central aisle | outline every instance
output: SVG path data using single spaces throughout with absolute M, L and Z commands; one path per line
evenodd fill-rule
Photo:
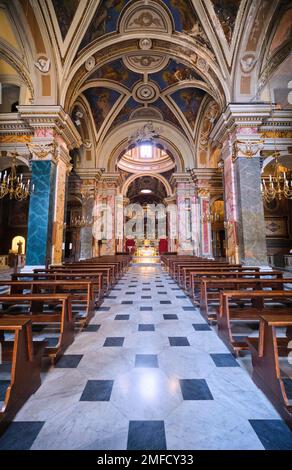
M 228 351 L 213 329 L 208 326 L 186 296 L 159 266 L 133 266 L 105 300 L 87 330 L 77 335 L 75 341 L 62 359 L 43 376 L 42 386 L 20 411 L 15 421 L 0 441 L 0 448 L 65 449 L 194 449 L 260 449 L 291 445 L 291 435 L 269 402 L 253 383 L 248 373 Z

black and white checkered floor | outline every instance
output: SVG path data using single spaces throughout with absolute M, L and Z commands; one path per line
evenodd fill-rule
M 186 296 L 158 265 L 150 266 L 133 266 L 106 299 L 85 331 L 77 335 L 75 341 L 56 365 L 43 374 L 42 385 L 23 407 L 12 424 L 0 439 L 0 449 L 90 449 L 94 450 L 135 449 L 161 450 L 240 449 L 292 449 L 292 434 L 264 395 L 254 384 L 243 363 L 232 356 L 212 328 L 208 326 Z

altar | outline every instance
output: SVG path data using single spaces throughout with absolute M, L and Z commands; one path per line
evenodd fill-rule
M 146 239 L 139 245 L 139 243 L 133 260 L 136 263 L 155 263 L 159 262 L 160 258 L 157 254 L 157 248 L 151 244 L 152 243 L 148 240 Z

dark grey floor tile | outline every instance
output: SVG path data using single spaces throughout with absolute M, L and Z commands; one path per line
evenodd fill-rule
M 190 346 L 189 342 L 187 338 L 188 337 L 169 337 L 170 346 Z
M 280 420 L 249 420 L 252 427 L 265 449 L 266 450 L 292 450 L 292 433 L 284 421 Z
M 147 295 L 145 296 L 141 296 L 141 299 L 150 299 L 153 297 L 151 296 Z
M 238 363 L 232 354 L 228 353 L 212 353 L 210 355 L 216 366 L 217 367 L 239 367 L 239 365 Z
M 129 285 L 128 287 L 129 289 L 134 288 L 138 287 L 136 286 L 138 285 Z
M 135 295 L 135 292 L 125 292 L 126 295 Z
M 177 287 L 178 288 L 171 288 L 171 290 L 176 291 L 182 290 L 181 289 Z
M 117 299 L 117 296 L 107 295 L 103 298 L 110 299 Z
M 96 332 L 100 329 L 101 325 L 95 324 L 90 324 L 86 326 L 82 331 L 83 332 Z
M 193 327 L 195 331 L 212 331 L 212 330 L 208 324 L 203 323 L 201 324 L 193 324 Z
M 165 286 L 160 284 L 155 286 L 158 288 L 164 288 Z
M 287 397 L 290 400 L 292 400 L 292 379 L 290 378 L 284 378 L 283 380 Z
M 46 337 L 45 336 L 44 341 L 46 341 L 47 345 L 46 347 L 56 347 L 59 341 L 59 338 L 53 337 Z
M 152 311 L 153 309 L 153 307 L 147 306 L 142 306 L 141 308 L 140 306 L 140 311 Z
M 142 291 L 151 291 L 151 289 L 149 288 L 142 288 Z
M 195 307 L 191 306 L 184 306 L 182 307 L 184 311 L 194 311 L 197 309 Z
M 165 432 L 164 421 L 130 421 L 128 435 L 127 450 L 167 450 Z
M 120 291 L 123 289 L 119 288 L 115 288 L 117 287 L 113 288 L 112 287 L 112 291 Z
M 168 300 L 162 300 L 161 299 L 160 304 L 166 305 L 167 304 L 171 304 L 172 302 Z
M 111 307 L 106 306 L 102 306 L 97 309 L 100 313 L 101 311 L 104 312 L 110 311 Z
M 122 301 L 121 304 L 124 305 L 132 305 L 133 303 L 133 301 Z
M 76 368 L 81 360 L 83 356 L 84 355 L 80 355 L 68 354 L 60 357 L 60 358 L 56 364 L 55 367 L 58 368 Z
M 175 314 L 163 314 L 164 320 L 178 320 L 178 316 Z
M 115 320 L 129 320 L 130 316 L 131 315 L 125 314 L 118 314 L 115 316 Z
M 29 450 L 31 447 L 42 428 L 45 422 L 41 421 L 36 422 L 32 421 L 28 422 L 20 421 L 16 421 L 11 423 L 4 434 L 0 438 L 0 450 Z
M 143 282 L 142 285 L 150 285 L 150 282 Z
M 157 293 L 161 295 L 167 295 L 167 292 L 165 291 L 158 291 Z
M 137 354 L 135 358 L 135 367 L 154 368 L 158 368 L 158 357 L 157 355 L 145 354 Z
M 155 331 L 155 325 L 153 324 L 139 324 L 138 329 L 138 331 Z
M 107 337 L 105 341 L 103 346 L 106 347 L 122 347 L 124 342 L 124 337 Z
M 206 380 L 202 379 L 180 379 L 180 384 L 182 395 L 184 400 L 213 400 L 213 397 L 211 393 L 207 384 Z
M 88 380 L 86 385 L 81 396 L 80 401 L 109 401 L 110 399 L 114 381 L 112 380 Z
M 176 297 L 176 298 L 180 299 L 184 299 L 188 298 L 184 295 L 179 295 L 177 296 Z
M 10 380 L 0 380 L 0 401 L 4 401 L 5 399 L 6 391 L 8 387 L 10 384 Z

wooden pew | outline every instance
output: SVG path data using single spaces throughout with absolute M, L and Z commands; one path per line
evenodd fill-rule
M 96 301 L 96 297 L 93 284 L 90 280 L 32 280 L 28 281 L 0 281 L 0 286 L 10 286 L 10 294 L 21 294 L 25 293 L 38 294 L 53 294 L 66 293 L 71 295 L 71 306 L 79 305 L 81 304 L 84 309 L 84 316 L 74 316 L 75 324 L 83 327 L 87 325 L 93 317 L 95 313 Z
M 0 305 L 2 305 L 2 310 L 0 310 L 0 319 L 4 319 L 12 316 L 16 319 L 31 320 L 32 324 L 41 325 L 57 325 L 60 333 L 57 345 L 46 347 L 44 354 L 50 358 L 54 364 L 66 349 L 74 340 L 74 323 L 72 319 L 71 302 L 70 295 L 66 294 L 12 294 L 2 295 L 0 297 Z M 19 309 L 21 305 L 23 308 Z
M 69 266 L 67 267 L 60 267 L 57 269 L 52 268 L 46 269 L 35 269 L 34 274 L 44 275 L 47 274 L 65 275 L 70 276 L 70 275 L 74 276 L 88 276 L 93 277 L 102 274 L 102 295 L 108 292 L 114 284 L 113 269 L 109 267 L 90 268 L 90 269 L 79 267 L 79 269 L 73 268 L 72 270 Z
M 79 273 L 60 273 L 56 272 L 38 273 L 27 273 L 23 272 L 21 273 L 15 273 L 11 274 L 11 280 L 18 281 L 24 281 L 28 280 L 35 281 L 51 281 L 62 280 L 60 281 L 68 280 L 72 281 L 75 280 L 90 281 L 93 283 L 95 296 L 96 296 L 96 303 L 99 305 L 103 296 L 105 291 L 107 291 L 107 286 L 104 292 L 103 283 L 103 273 L 99 272 L 91 274 Z
M 2 363 L 11 363 L 10 382 L 6 390 L 5 395 L 4 402 L 0 412 L 0 434 L 3 432 L 13 419 L 19 410 L 26 401 L 39 387 L 41 383 L 40 371 L 42 354 L 46 343 L 43 340 L 33 345 L 32 338 L 31 322 L 26 319 L 20 319 L 13 317 L 4 318 L 0 318 L 0 341 L 2 353 Z M 4 333 L 12 333 L 14 337 L 13 341 L 4 341 Z
M 233 354 L 238 355 L 240 351 L 247 350 L 248 346 L 245 337 L 240 341 L 234 338 L 232 327 L 235 323 L 240 324 L 248 322 L 259 322 L 261 316 L 271 313 L 275 315 L 287 315 L 290 311 L 292 314 L 292 291 L 266 291 L 262 290 L 254 291 L 246 291 L 225 291 L 220 293 L 220 304 L 219 315 L 217 315 L 218 334 Z M 234 305 L 240 301 L 240 306 Z
M 218 278 L 216 279 L 205 277 L 200 278 L 200 313 L 209 321 L 216 321 L 219 311 L 219 307 L 214 309 L 212 313 L 210 312 L 209 305 L 211 301 L 220 301 L 220 292 L 226 290 L 235 290 L 239 291 L 243 289 L 258 290 L 262 290 L 263 288 L 267 288 L 275 290 L 284 290 L 284 284 L 292 281 L 287 278 L 286 279 L 276 278 L 266 279 L 261 276 L 262 273 L 254 273 L 255 275 L 253 279 L 244 277 L 240 278 L 226 279 Z M 264 272 L 262 276 L 266 276 Z M 240 305 L 240 300 L 238 302 Z M 271 272 L 269 272 L 270 276 Z
M 258 267 L 250 270 L 246 270 L 245 268 L 238 268 L 234 270 L 227 268 L 207 268 L 209 269 L 204 271 L 200 269 L 199 270 L 191 271 L 190 276 L 190 288 L 186 293 L 190 296 L 192 300 L 196 301 L 200 301 L 200 286 L 202 277 L 213 279 L 221 279 L 254 278 L 265 278 L 274 277 L 281 279 L 282 277 L 282 272 L 278 271 L 259 271 Z
M 281 372 L 279 357 L 286 358 L 292 367 L 292 359 L 291 355 L 292 347 L 292 313 L 283 315 L 275 314 L 265 314 L 260 317 L 259 338 L 248 338 L 247 343 L 250 349 L 252 355 L 253 373 L 253 379 L 256 384 L 268 397 L 283 418 L 292 430 L 292 406 L 291 401 L 287 395 L 287 391 L 285 387 L 285 378 Z M 285 337 L 277 337 L 277 329 L 277 328 L 287 328 Z

